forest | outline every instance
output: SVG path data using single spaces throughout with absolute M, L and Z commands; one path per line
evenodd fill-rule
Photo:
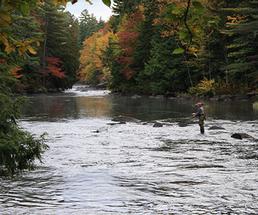
M 145 0 L 130 1 L 115 0 L 113 6 L 113 15 L 103 28 L 84 41 L 83 48 L 81 52 L 79 76 L 81 80 L 94 84 L 105 81 L 112 91 L 126 94 L 133 93 L 157 95 L 174 95 L 178 93 L 189 93 L 195 95 L 211 96 L 225 94 L 234 94 L 257 93 L 258 73 L 257 69 L 258 61 L 257 47 L 258 43 L 257 33 L 258 19 L 258 1 L 252 0 L 233 1 L 229 0 Z
M 68 1 L 62 0 L 38 0 L 10 1 L 0 1 L 0 141 L 0 168 L 13 172 L 17 169 L 31 168 L 34 158 L 40 159 L 42 153 L 47 147 L 44 143 L 44 138 L 36 139 L 30 134 L 20 129 L 16 121 L 19 116 L 19 107 L 22 102 L 16 95 L 27 93 L 36 93 L 59 92 L 70 88 L 78 81 L 95 86 L 102 83 L 106 84 L 111 91 L 124 94 L 173 95 L 184 93 L 201 96 L 210 96 L 226 94 L 257 94 L 258 78 L 258 0 L 137 0 L 133 1 L 125 0 L 114 0 L 112 4 L 107 0 L 103 0 L 104 4 L 112 7 L 113 15 L 107 22 L 98 19 L 85 10 L 78 19 L 64 9 Z

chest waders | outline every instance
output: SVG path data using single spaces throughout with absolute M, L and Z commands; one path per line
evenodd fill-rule
M 199 122 L 200 130 L 201 134 L 204 134 L 204 125 L 205 115 L 203 114 L 202 113 L 199 117 Z

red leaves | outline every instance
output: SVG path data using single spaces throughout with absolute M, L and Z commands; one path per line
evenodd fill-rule
M 136 11 L 136 12 L 127 17 L 123 21 L 117 34 L 119 46 L 120 46 L 123 52 L 122 53 L 117 59 L 117 63 L 118 62 L 123 65 L 123 71 L 122 69 L 123 74 L 126 79 L 126 80 L 130 80 L 133 76 L 134 75 L 134 71 L 130 68 L 133 63 L 133 57 L 135 49 L 139 35 L 139 28 L 138 28 L 143 19 L 143 15 L 141 11 Z
M 14 77 L 18 79 L 22 77 L 23 75 L 18 73 L 21 69 L 22 71 L 22 68 L 18 66 L 13 68 L 10 70 L 10 72 Z
M 0 64 L 2 64 L 6 63 L 6 60 L 1 58 L 0 59 Z
M 61 68 L 60 67 L 62 63 L 62 62 L 59 58 L 55 57 L 48 57 L 46 58 L 47 64 L 47 73 L 49 73 L 54 76 L 61 79 L 65 77 L 65 75 Z
M 128 32 L 124 31 L 122 32 L 118 32 L 119 43 L 121 48 L 123 49 L 126 55 L 130 55 L 133 54 L 134 49 L 131 47 L 134 47 L 136 42 L 139 35 L 139 33 L 137 32 Z
M 130 80 L 133 76 L 135 72 L 130 68 L 128 67 L 126 68 L 124 68 L 123 73 L 123 74 L 126 79 L 126 80 Z
M 123 65 L 129 65 L 133 63 L 133 57 L 121 56 L 117 58 L 117 62 L 118 62 Z

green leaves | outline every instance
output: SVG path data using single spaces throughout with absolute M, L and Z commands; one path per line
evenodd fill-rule
M 7 90 L 2 88 L 10 86 L 5 86 L 1 83 L 7 81 L 6 77 L 0 76 L 0 81 L 1 85 L 0 90 L 0 174 L 12 175 L 17 172 L 21 170 L 28 169 L 32 169 L 35 160 L 40 160 L 42 154 L 48 147 L 44 142 L 44 136 L 39 137 L 41 138 L 36 138 L 27 132 L 19 128 L 15 121 L 19 115 L 21 105 L 24 99 L 19 98 L 14 99 L 12 94 L 6 91 Z
M 20 6 L 20 10 L 23 16 L 25 16 L 29 15 L 30 11 L 30 6 L 27 2 L 23 2 Z
M 109 7 L 111 6 L 111 0 L 102 0 L 103 3 Z
M 195 0 L 197 1 L 193 1 L 192 3 L 195 10 L 195 12 L 199 13 L 197 14 L 202 14 L 205 10 L 204 6 L 200 3 L 202 2 Z
M 183 54 L 185 50 L 182 48 L 178 48 L 174 50 L 173 53 L 175 55 Z
M 183 8 L 178 6 L 174 3 L 170 3 L 172 4 L 168 4 L 165 9 L 164 14 L 166 18 L 172 20 L 179 21 L 182 16 L 183 12 L 184 14 L 184 10 Z
M 190 39 L 189 38 L 189 33 L 182 30 L 177 34 L 179 34 L 179 38 L 181 41 L 186 40 Z

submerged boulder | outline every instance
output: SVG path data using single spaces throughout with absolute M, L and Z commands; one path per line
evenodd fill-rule
M 111 120 L 113 121 L 122 123 L 127 122 L 131 122 L 138 123 L 141 121 L 137 119 L 132 117 L 126 116 L 120 116 L 122 115 L 115 117 Z
M 255 138 L 250 135 L 245 133 L 235 133 L 230 137 L 237 139 L 253 139 Z
M 101 83 L 100 83 L 96 85 L 96 89 L 103 89 L 103 90 L 107 89 L 108 83 L 107 82 L 103 82 Z
M 94 130 L 91 132 L 96 133 L 100 133 L 100 131 L 98 130 Z
M 126 122 L 121 121 L 119 122 L 111 123 L 107 123 L 107 125 L 112 125 L 110 126 L 117 125 L 126 124 Z
M 178 126 L 181 127 L 185 127 L 189 126 L 189 123 L 185 122 L 178 122 Z
M 210 126 L 208 130 L 224 130 L 226 129 L 220 126 L 211 126 L 211 128 Z
M 153 126 L 154 127 L 163 127 L 163 124 L 158 122 L 155 122 Z

